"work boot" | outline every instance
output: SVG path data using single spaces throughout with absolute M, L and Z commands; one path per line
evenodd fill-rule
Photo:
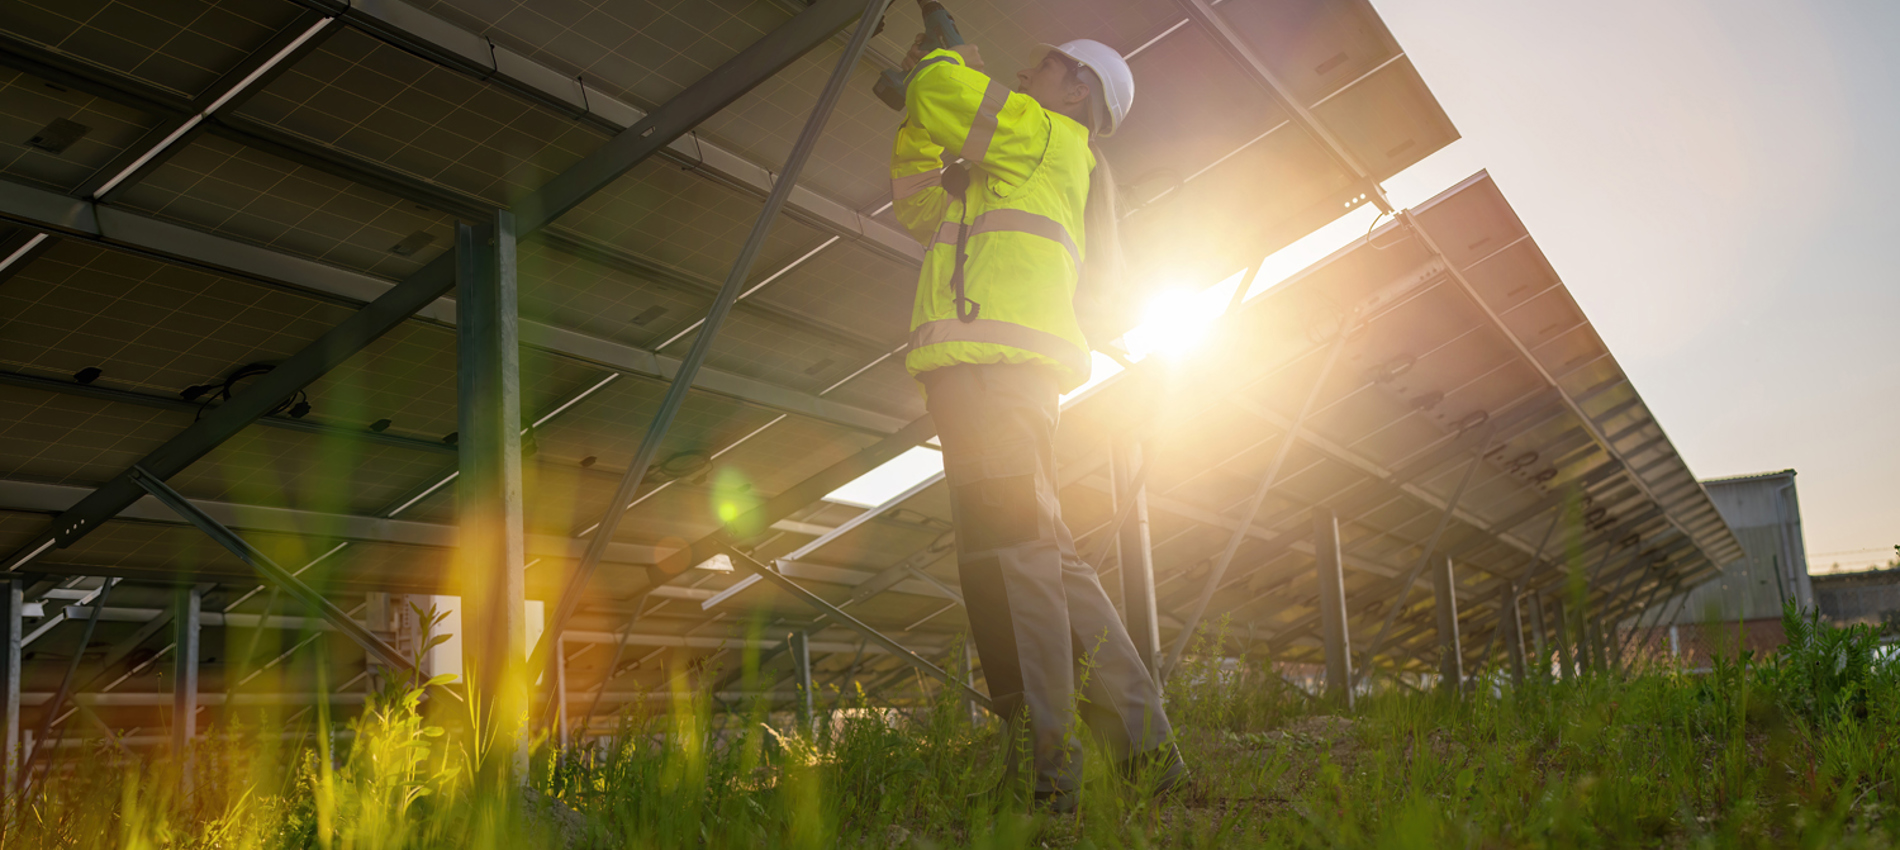
M 992 696 L 992 708 L 998 716 L 1005 718 L 1002 736 L 1004 744 L 999 758 L 1004 766 L 1001 778 L 993 787 L 968 795 L 966 801 L 969 805 L 1000 808 L 1006 805 L 1021 809 L 1027 801 L 1034 810 L 1061 814 L 1074 813 L 1079 802 L 1079 792 L 1075 790 L 1030 791 L 1034 783 L 1023 775 L 1030 762 L 1025 758 L 1027 743 L 1023 726 L 1026 722 L 1021 694 Z
M 1161 798 L 1187 786 L 1189 773 L 1176 745 L 1170 743 L 1153 750 L 1116 762 L 1114 766 L 1116 774 L 1132 784 L 1141 784 L 1154 798 Z
M 985 790 L 968 795 L 966 801 L 968 805 L 983 808 L 1024 807 L 1024 794 L 1029 788 L 1014 771 L 1010 771 L 995 785 Z M 1056 814 L 1069 814 L 1075 812 L 1079 804 L 1080 795 L 1078 791 L 1058 789 L 1051 791 L 1035 791 L 1029 794 L 1029 810 Z

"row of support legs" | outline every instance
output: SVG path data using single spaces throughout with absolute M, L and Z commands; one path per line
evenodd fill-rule
M 1624 666 L 1618 630 L 1583 612 L 1568 611 L 1562 600 L 1531 592 L 1525 612 L 1521 587 L 1507 584 L 1499 601 L 1499 634 L 1514 682 L 1522 683 L 1528 674 L 1549 675 L 1553 643 L 1560 677 L 1570 678 L 1587 671 L 1618 671 Z M 1320 629 L 1325 656 L 1327 699 L 1350 708 L 1353 676 L 1337 518 L 1328 508 L 1315 508 L 1313 515 Z M 1465 682 L 1454 569 L 1451 559 L 1442 557 L 1430 564 L 1437 622 L 1439 673 L 1443 689 L 1456 692 Z M 1573 643 L 1570 636 L 1573 627 L 1580 639 Z M 1524 621 L 1527 614 L 1530 620 L 1528 638 Z

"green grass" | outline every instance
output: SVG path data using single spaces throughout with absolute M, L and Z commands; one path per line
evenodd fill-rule
M 833 700 L 836 715 L 812 733 L 787 713 L 713 711 L 703 695 L 686 695 L 664 711 L 624 716 L 610 743 L 564 751 L 538 746 L 528 795 L 482 787 L 480 758 L 449 717 L 433 718 L 414 694 L 395 689 L 348 725 L 355 735 L 328 747 L 281 745 L 235 730 L 194 751 L 196 791 L 180 794 L 175 765 L 160 758 L 138 770 L 83 766 L 15 799 L 1 844 L 7 847 L 643 847 L 1148 847 L 1282 846 L 1417 847 L 1888 847 L 1900 842 L 1900 673 L 1877 659 L 1872 630 L 1844 630 L 1790 616 L 1791 645 L 1771 659 L 1738 656 L 1697 677 L 1663 670 L 1530 683 L 1460 700 L 1396 689 L 1372 694 L 1351 713 L 1332 712 L 1283 685 L 1267 666 L 1247 665 L 1218 676 L 1212 659 L 1190 660 L 1168 695 L 1195 778 L 1190 790 L 1157 804 L 1092 774 L 1079 815 L 1055 817 L 965 799 L 996 782 L 998 742 L 993 728 L 974 726 L 953 692 L 900 713 L 871 708 L 858 693 Z

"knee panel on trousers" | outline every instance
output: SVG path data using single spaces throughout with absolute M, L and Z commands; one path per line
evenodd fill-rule
M 965 552 L 979 552 L 1031 542 L 1040 536 L 1041 528 L 1036 476 L 1032 473 L 982 479 L 954 486 L 954 496 L 959 540 Z

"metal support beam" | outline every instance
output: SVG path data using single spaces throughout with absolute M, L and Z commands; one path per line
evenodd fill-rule
M 553 68 L 401 0 L 342 5 L 330 0 L 293 0 L 303 5 L 337 15 L 344 23 L 379 40 L 469 78 L 503 86 L 522 97 L 608 133 L 617 133 L 643 119 L 647 114 L 613 96 L 590 81 Z M 917 244 L 898 228 L 857 213 L 841 202 L 801 189 L 793 193 L 787 212 L 810 224 L 898 259 L 916 262 L 920 256 Z M 692 133 L 667 146 L 658 156 L 719 183 L 764 197 L 772 187 L 771 172 L 714 141 Z M 795 14 L 810 4 L 797 0 L 784 0 L 779 4 Z M 877 59 L 872 49 L 866 56 Z
M 862 15 L 865 5 L 851 0 L 821 0 L 698 81 L 562 173 L 518 201 L 515 208 L 518 237 L 533 233 L 691 130 Z M 161 482 L 173 476 L 447 292 L 454 283 L 454 257 L 451 251 L 432 261 L 142 459 L 137 465 Z M 12 570 L 58 544 L 62 549 L 90 533 L 140 497 L 129 470 L 108 482 L 0 562 L 0 570 Z M 787 168 L 767 207 L 774 215 L 798 175 L 795 168 Z M 689 387 L 696 367 L 690 354 L 679 383 Z M 701 336 L 710 339 L 714 328 L 708 327 Z M 727 310 L 731 299 L 721 295 Z M 855 65 L 855 53 L 845 57 Z
M 1435 554 L 1439 541 L 1455 510 L 1482 463 L 1496 433 L 1495 423 L 1488 425 L 1458 485 L 1443 511 L 1421 554 L 1420 559 L 1406 579 L 1387 613 L 1380 630 L 1361 657 L 1359 676 L 1363 676 L 1370 670 L 1377 653 L 1384 643 L 1399 613 L 1403 609 L 1412 588 Z
M 254 93 L 264 88 L 339 29 L 332 25 L 334 18 L 309 10 L 292 21 L 192 100 L 186 112 L 165 118 L 134 143 L 84 181 L 73 194 L 82 197 L 114 200 L 165 163 L 173 154 L 189 145 L 210 123 L 240 107 Z
M 1198 27 L 1207 33 L 1215 46 L 1246 73 L 1251 76 L 1306 134 L 1312 137 L 1341 170 L 1352 177 L 1373 203 L 1385 214 L 1393 211 L 1376 179 L 1325 126 L 1269 68 L 1214 8 L 1211 0 L 1179 0 L 1179 4 Z
M 329 513 L 224 501 L 191 499 L 191 505 L 230 528 L 287 535 L 310 535 L 313 529 L 324 529 L 326 541 L 333 538 L 439 549 L 456 547 L 460 531 L 453 525 L 392 519 L 393 509 L 378 516 Z M 90 491 L 82 487 L 0 479 L 0 510 L 57 513 L 74 505 Z M 145 496 L 120 513 L 117 517 L 149 523 L 184 524 L 190 522 L 157 500 Z M 565 536 L 532 535 L 527 539 L 531 553 L 538 557 L 563 559 L 577 557 L 582 549 L 581 543 Z M 607 560 L 611 563 L 644 566 L 654 563 L 662 551 L 652 546 L 621 543 L 610 548 Z M 115 568 L 99 564 L 63 564 L 43 564 L 41 571 L 85 575 L 113 575 Z M 388 576 L 392 587 L 419 593 L 415 581 L 405 581 L 406 576 Z
M 188 793 L 192 783 L 190 744 L 195 737 L 198 696 L 198 675 L 201 656 L 200 645 L 203 592 L 199 587 L 180 587 L 176 593 L 174 675 L 171 726 L 173 755 L 179 762 L 182 777 Z
M 1589 667 L 1588 672 L 1595 674 L 1608 672 L 1603 650 L 1603 635 L 1601 627 L 1601 617 L 1586 611 L 1581 615 L 1584 621 L 1582 630 L 1585 643 L 1584 652 L 1580 653 L 1586 658 Z
M 455 247 L 459 322 L 457 328 L 459 468 L 456 509 L 460 531 L 457 572 L 464 577 L 464 673 L 480 712 L 495 727 L 481 731 L 492 736 L 496 753 L 508 753 L 515 780 L 525 782 L 529 742 L 519 724 L 528 707 L 529 676 L 523 666 L 526 654 L 525 567 L 516 258 L 513 216 L 503 211 L 483 227 L 457 224 Z
M 548 633 L 558 633 L 572 616 L 620 522 L 646 475 L 722 325 L 744 287 L 753 264 L 822 132 L 889 0 L 870 0 L 859 5 L 846 0 L 821 0 L 767 37 L 768 41 L 797 24 L 844 14 L 857 7 L 860 20 L 850 46 L 840 57 L 795 143 L 776 183 L 669 388 L 645 432 L 634 459 L 628 467 L 567 586 L 546 621 Z M 594 174 L 616 159 L 601 153 L 619 147 L 631 129 L 548 184 L 545 200 L 532 196 L 521 213 L 524 221 L 547 220 L 577 204 L 599 186 L 578 193 L 576 185 L 593 178 L 603 185 L 618 177 L 626 169 Z M 771 70 L 788 64 L 851 20 L 848 15 L 829 28 L 817 25 L 804 34 L 817 40 L 802 45 Z M 546 632 L 535 650 L 531 670 L 545 667 L 549 642 Z M 733 63 L 728 63 L 706 79 L 721 77 Z
M 206 408 L 202 403 L 186 401 L 175 393 L 162 394 L 123 389 L 94 384 L 77 384 L 68 377 L 50 377 L 0 370 L 0 383 L 53 393 L 91 398 L 164 410 L 196 416 Z M 312 418 L 295 418 L 282 414 L 273 414 L 259 418 L 257 425 L 402 448 L 424 453 L 454 455 L 457 447 L 438 441 L 368 430 L 361 426 L 319 421 Z
M 1594 654 L 1591 648 L 1591 634 L 1589 609 L 1587 601 L 1580 603 L 1574 603 L 1566 606 L 1567 619 L 1573 630 L 1573 652 L 1578 676 L 1588 675 L 1595 672 Z
M 554 686 L 556 705 L 553 726 L 556 746 L 563 749 L 569 746 L 569 723 L 570 711 L 567 706 L 568 699 L 567 670 L 568 662 L 565 635 L 556 636 L 554 652 Z
M 1325 497 L 1336 509 L 1341 502 L 1352 506 L 1347 513 L 1354 516 L 1367 516 L 1392 500 L 1404 497 L 1401 486 L 1435 472 L 1447 460 L 1469 451 L 1464 442 L 1454 437 L 1407 461 L 1383 482 L 1364 479 Z M 1508 414 L 1492 416 L 1494 441 L 1503 441 L 1544 417 L 1545 406 L 1526 403 L 1507 406 Z M 1304 537 L 1298 534 L 1271 535 L 1262 528 L 1254 534 L 1275 542 L 1256 561 L 1257 567 L 1263 567 L 1289 550 L 1311 554 L 1311 548 L 1302 549 L 1293 539 Z M 1279 646 L 1317 626 L 1318 612 L 1314 611 L 1279 627 L 1267 640 L 1270 645 Z M 1154 504 L 1199 522 L 1230 528 L 1235 527 L 1224 518 L 1212 516 L 1210 512 L 1184 513 L 1157 497 Z M 1352 558 L 1349 546 L 1343 555 L 1346 566 L 1384 576 L 1397 576 L 1401 573 L 1365 560 Z M 1512 527 L 1543 511 L 1545 505 L 1534 511 L 1521 512 L 1508 522 L 1479 524 L 1493 527 Z M 1436 511 L 1458 517 L 1457 507 L 1435 498 L 1424 501 Z M 1282 512 L 1268 519 L 1266 526 L 1279 526 L 1307 508 Z M 1364 484 L 1374 484 L 1389 491 L 1385 494 L 1372 493 L 1350 498 Z M 1248 575 L 1227 581 L 1229 588 L 1250 580 Z M 1361 543 L 1378 537 L 1366 534 L 1354 543 Z M 1383 600 L 1370 600 L 1364 607 L 1371 608 Z M 1533 402 L 1550 393 L 1546 391 L 1530 398 Z M 1521 549 L 1528 553 L 1536 552 L 1527 543 Z M 1366 670 L 1356 670 L 1355 675 L 1364 677 Z
M 1502 601 L 1499 614 L 1505 651 L 1510 663 L 1513 683 L 1520 686 L 1525 682 L 1527 663 L 1518 585 L 1508 583 L 1501 593 Z
M 1451 267 L 1449 277 L 1518 355 L 1521 360 L 1536 373 L 1545 384 L 1556 389 L 1562 401 L 1593 441 L 1621 467 L 1630 468 L 1625 454 L 1604 432 L 1600 423 L 1588 415 L 1532 348 L 1515 333 L 1500 314 L 1458 268 Z M 1397 220 L 1408 228 L 1427 251 L 1442 258 L 1445 254 L 1418 220 L 1408 209 L 1396 212 Z M 1632 472 L 1628 479 L 1651 503 L 1659 507 L 1667 506 L 1647 480 Z M 1693 539 L 1711 561 L 1715 560 L 1709 549 L 1676 518 L 1665 510 L 1663 515 L 1669 524 Z
M 1140 658 L 1151 676 L 1159 682 L 1163 677 L 1151 536 L 1145 483 L 1139 481 L 1141 467 L 1153 459 L 1146 458 L 1138 435 L 1123 430 L 1112 437 L 1112 474 L 1114 495 L 1118 510 L 1125 508 L 1132 510 L 1128 520 L 1115 529 L 1115 541 L 1121 581 L 1123 612 L 1126 628 Z M 1191 621 L 1182 631 L 1184 639 L 1194 627 Z
M 1326 672 L 1326 695 L 1327 699 L 1351 710 L 1354 692 L 1350 641 L 1337 517 L 1330 508 L 1318 508 L 1313 511 L 1314 541 L 1316 553 L 1316 574 Z
M 1624 647 L 1620 650 L 1626 655 L 1636 652 L 1639 639 L 1651 632 L 1660 620 L 1649 618 L 1652 612 L 1659 617 L 1663 613 L 1662 609 L 1653 607 L 1658 596 L 1663 596 L 1663 592 L 1667 587 L 1671 596 L 1681 584 L 1667 585 L 1659 581 L 1637 610 Z M 1632 661 L 1639 657 L 1645 656 L 1633 656 Z M 1664 595 L 1665 603 L 1669 597 Z
M 792 631 L 788 638 L 796 689 L 799 695 L 797 705 L 797 717 L 800 729 L 806 734 L 815 734 L 815 700 L 810 641 L 809 633 L 804 629 Z
M 1534 668 L 1538 677 L 1543 678 L 1549 677 L 1551 672 L 1550 667 L 1551 661 L 1547 637 L 1547 628 L 1541 594 L 1532 591 L 1529 596 L 1532 631 L 1531 649 L 1534 653 Z
M 1176 664 L 1209 605 L 1247 533 L 1251 528 L 1266 497 L 1276 481 L 1293 446 L 1302 439 L 1301 431 L 1350 336 L 1357 314 L 1342 321 L 1336 338 L 1329 347 L 1321 367 L 1294 420 L 1285 426 L 1285 431 L 1271 463 L 1246 505 L 1189 616 L 1168 655 L 1170 669 Z
M 272 584 L 310 610 L 318 611 L 334 626 L 389 666 L 408 674 L 415 673 L 411 664 L 402 654 L 365 628 L 340 607 L 312 589 L 234 532 L 203 512 L 164 482 L 135 465 L 131 474 L 135 483 L 185 518 L 241 560 L 253 567 L 267 583 Z
M 810 542 L 774 560 L 781 562 L 794 562 L 802 560 L 862 525 L 894 509 L 942 481 L 943 473 L 939 472 L 887 500 L 840 524 Z M 701 610 L 708 610 L 729 600 L 762 580 L 757 576 L 746 576 L 733 584 L 701 601 Z
M 0 786 L 0 799 L 6 799 L 9 810 L 0 814 L 10 814 L 11 803 L 21 778 L 21 710 L 22 616 L 24 608 L 25 581 L 18 575 L 0 573 L 0 617 L 5 620 L 0 625 L 0 727 L 0 760 L 4 761 L 4 784 Z
M 57 239 L 49 234 L 32 229 L 26 229 L 0 240 L 0 285 L 5 283 L 57 243 Z
M 1609 623 L 1606 627 L 1605 641 L 1606 670 L 1619 675 L 1625 672 L 1623 655 L 1620 640 L 1622 633 L 1618 626 L 1614 623 Z
M 1439 655 L 1440 689 L 1447 692 L 1458 693 L 1462 691 L 1464 682 L 1462 645 L 1460 641 L 1456 581 L 1453 564 L 1449 557 L 1442 557 L 1432 567 L 1432 580 L 1435 596 L 1435 609 Z
M 856 20 L 878 21 L 888 0 L 818 0 L 640 120 L 514 207 L 523 231 L 534 230 L 565 213 L 728 106 Z M 789 163 L 773 188 L 779 202 L 768 201 L 775 218 L 800 170 Z M 868 39 L 868 35 L 846 50 L 833 77 L 848 80 Z
M 961 654 L 965 688 L 967 692 L 975 692 L 977 656 L 973 639 L 966 633 L 961 643 Z M 979 705 L 968 697 L 967 693 L 961 698 L 972 726 L 981 725 L 984 715 Z
M 1560 676 L 1567 679 L 1576 677 L 1578 671 L 1572 653 L 1573 648 L 1569 640 L 1568 615 L 1565 605 L 1561 599 L 1553 598 L 1551 605 L 1551 617 L 1553 625 L 1553 634 L 1557 649 Z
M 161 482 L 180 472 L 303 388 L 378 338 L 445 291 L 449 282 L 449 263 L 440 260 L 430 264 L 329 331 L 140 460 L 136 467 Z M 144 494 L 129 469 L 92 492 L 6 558 L 6 569 L 14 569 L 56 545 L 64 549 L 114 517 Z
M 91 642 L 109 593 L 118 580 L 104 577 L 101 585 L 94 594 L 83 614 L 84 626 L 77 647 L 68 660 L 68 665 L 52 701 L 42 709 L 42 715 L 36 735 L 37 744 L 34 752 L 26 755 L 26 767 L 30 770 L 39 750 L 47 748 L 56 716 L 74 691 L 74 684 L 81 661 Z M 65 615 L 67 619 L 74 619 L 70 606 Z M 65 730 L 62 726 L 60 735 L 63 740 Z M 53 768 L 49 760 L 48 773 Z
M 1467 693 L 1473 692 L 1489 665 L 1493 652 L 1497 645 L 1502 631 L 1500 628 L 1493 628 L 1485 641 L 1484 649 L 1467 668 L 1470 672 L 1469 678 L 1463 682 Z
M 185 227 L 107 205 L 99 205 L 0 178 L 0 216 L 35 227 L 50 228 L 119 250 L 226 271 L 270 284 L 283 285 L 339 302 L 358 305 L 372 301 L 394 287 L 382 279 Z M 727 371 L 705 367 L 696 382 L 697 388 L 780 412 L 812 418 L 871 433 L 887 434 L 903 426 L 901 419 Z M 524 339 L 531 348 L 630 375 L 667 380 L 678 371 L 679 359 L 554 325 L 524 319 L 521 323 Z M 455 302 L 443 297 L 417 311 L 416 319 L 447 326 L 456 324 Z
M 752 574 L 760 575 L 786 592 L 818 610 L 833 621 L 852 629 L 888 651 L 915 669 L 952 687 L 960 689 L 965 695 L 988 709 L 991 703 L 987 697 L 895 640 L 885 635 L 811 592 L 787 577 L 759 563 L 746 554 L 723 542 L 715 541 L 713 547 L 725 553 L 736 566 Z

